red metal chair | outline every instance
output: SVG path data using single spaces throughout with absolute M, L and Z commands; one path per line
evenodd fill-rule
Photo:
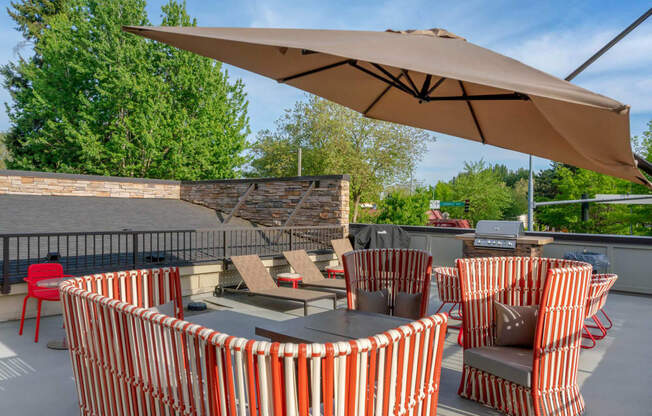
M 23 304 L 19 334 L 22 335 L 23 331 L 26 308 L 27 301 L 30 297 L 37 299 L 37 311 L 35 335 L 35 342 L 38 342 L 41 310 L 42 301 L 60 301 L 59 288 L 44 288 L 37 286 L 38 282 L 49 279 L 67 277 L 73 277 L 69 275 L 64 275 L 63 266 L 58 263 L 41 263 L 30 265 L 28 269 L 28 275 L 24 280 L 28 285 L 28 292 L 24 299 Z

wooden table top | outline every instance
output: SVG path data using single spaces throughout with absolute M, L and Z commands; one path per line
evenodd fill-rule
M 346 341 L 369 337 L 406 324 L 413 320 L 380 314 L 344 309 L 337 309 L 290 320 L 270 322 L 256 327 L 255 331 L 256 335 L 271 339 L 272 342 L 313 343 L 321 343 Z

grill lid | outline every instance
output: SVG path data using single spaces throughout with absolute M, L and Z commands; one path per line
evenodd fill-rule
M 476 224 L 476 238 L 481 237 L 489 237 L 509 239 L 515 239 L 524 234 L 524 230 L 523 223 L 519 221 L 504 221 L 482 220 Z
M 494 221 L 482 220 L 477 223 L 474 244 L 475 247 L 480 247 L 500 249 L 516 249 L 516 239 L 524 234 L 524 228 L 522 222 L 518 221 Z

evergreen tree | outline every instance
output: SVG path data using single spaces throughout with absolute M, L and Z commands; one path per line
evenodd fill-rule
M 18 169 L 175 179 L 202 179 L 234 177 L 244 160 L 242 153 L 248 131 L 247 104 L 242 81 L 231 82 L 220 64 L 206 58 L 122 32 L 121 25 L 149 25 L 144 0 L 69 0 L 60 12 L 36 18 L 31 25 L 15 18 L 21 29 L 27 30 L 26 39 L 33 39 L 36 59 L 22 60 L 12 68 L 24 82 L 19 87 L 11 83 L 15 80 L 4 71 L 5 81 L 14 101 L 8 112 L 12 124 L 6 143 L 10 156 L 9 167 Z M 163 25 L 186 26 L 197 24 L 187 15 L 185 5 L 172 0 L 162 8 Z M 23 20 L 34 16 L 26 9 L 13 5 Z M 25 1 L 22 6 L 45 2 Z

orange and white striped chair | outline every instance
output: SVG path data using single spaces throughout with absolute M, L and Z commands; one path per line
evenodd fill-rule
M 589 345 L 582 344 L 582 348 L 590 349 L 596 346 L 596 341 L 604 338 L 607 334 L 608 329 L 612 328 L 612 322 L 603 310 L 605 305 L 608 293 L 611 288 L 617 279 L 617 275 L 613 274 L 593 274 L 591 281 L 587 300 L 586 315 L 586 319 L 592 319 L 595 325 L 584 325 L 583 332 L 583 336 L 591 341 Z M 602 312 L 603 316 L 608 320 L 609 326 L 604 325 L 598 316 L 598 312 Z M 588 329 L 598 329 L 599 333 L 592 332 Z
M 584 402 L 577 383 L 577 372 L 583 324 L 592 269 L 590 264 L 575 261 L 543 258 L 506 257 L 458 259 L 463 312 L 464 350 L 464 361 L 462 377 L 458 393 L 463 397 L 477 401 L 510 415 L 563 416 L 580 415 L 584 410 Z M 510 305 L 539 305 L 533 349 L 495 346 L 494 301 Z
M 141 307 L 153 304 L 145 301 L 135 302 L 134 293 L 161 293 L 142 285 L 139 292 L 138 273 L 130 272 L 116 284 L 115 275 L 105 274 L 77 278 L 61 285 L 61 293 L 73 367 L 78 389 L 81 415 L 198 415 L 242 416 L 247 415 L 301 416 L 314 415 L 436 415 L 442 354 L 446 323 L 445 315 L 433 315 L 369 338 L 327 344 L 288 344 L 263 342 L 234 337 Z M 174 268 L 140 273 L 165 288 Z
M 441 304 L 435 313 L 439 313 L 445 306 L 450 305 L 449 308 L 445 313 L 449 318 L 462 321 L 461 310 L 461 295 L 460 291 L 458 271 L 456 267 L 436 267 L 433 271 L 433 276 L 437 286 L 439 299 Z M 462 345 L 462 325 L 454 326 L 448 325 L 448 329 L 459 329 L 457 344 Z M 457 312 L 453 311 L 457 308 Z
M 432 255 L 426 251 L 414 249 L 388 249 L 372 249 L 351 251 L 343 255 L 343 261 L 347 290 L 347 303 L 349 309 L 357 309 L 357 290 L 374 291 L 387 289 L 390 311 L 394 311 L 395 301 L 399 292 L 411 294 L 421 294 L 419 311 L 421 317 L 426 317 L 429 299 L 429 292 L 432 268 Z

